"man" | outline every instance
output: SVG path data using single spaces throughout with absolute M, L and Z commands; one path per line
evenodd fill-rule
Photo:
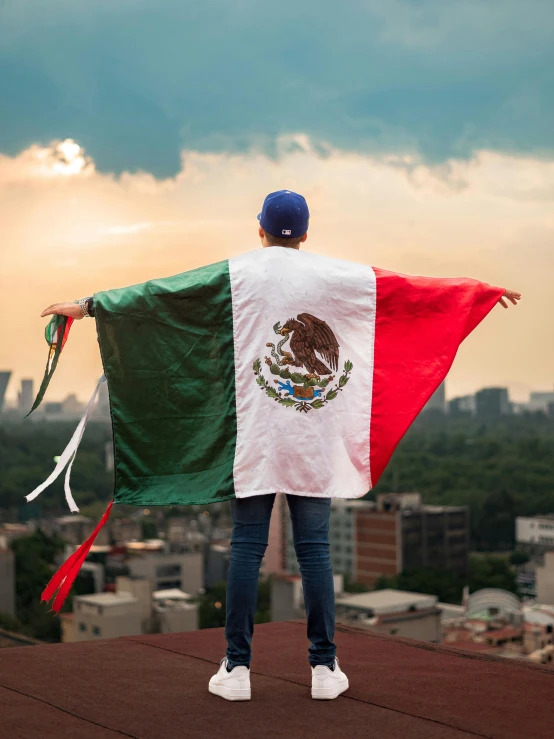
M 257 420 L 252 421 L 251 405 L 258 401 L 259 393 L 247 397 L 241 380 L 237 394 L 237 412 L 241 417 L 238 434 L 250 421 L 250 456 L 236 452 L 235 477 L 248 478 L 242 493 L 232 500 L 233 529 L 231 562 L 228 576 L 226 626 L 227 651 L 219 670 L 209 682 L 209 691 L 228 700 L 250 700 L 250 664 L 259 571 L 267 545 L 270 520 L 277 490 L 285 493 L 291 516 L 295 548 L 300 568 L 307 619 L 313 699 L 334 699 L 348 688 L 348 680 L 336 659 L 333 580 L 329 552 L 329 520 L 331 497 L 361 497 L 377 479 L 380 472 L 369 475 L 369 461 L 360 429 L 369 431 L 369 400 L 366 413 L 364 394 L 374 396 L 374 415 L 384 392 L 371 387 L 372 377 L 380 374 L 389 385 L 394 381 L 390 372 L 378 368 L 372 347 L 379 332 L 379 348 L 391 343 L 390 304 L 381 314 L 389 316 L 386 331 L 375 327 L 376 278 L 372 268 L 322 258 L 261 260 L 255 254 L 232 269 L 234 331 L 242 339 L 254 333 L 251 321 L 258 320 L 260 300 L 269 307 L 268 289 L 278 296 L 281 307 L 298 316 L 272 326 L 279 343 L 267 342 L 266 371 L 258 358 L 254 363 L 255 382 L 247 387 L 261 390 L 263 398 L 297 411 L 282 428 L 292 433 L 293 425 L 306 448 L 295 448 L 294 459 L 285 459 L 290 451 L 269 453 L 262 447 L 252 451 L 261 419 L 268 419 L 262 406 Z M 264 248 L 298 250 L 308 237 L 309 210 L 304 197 L 286 190 L 269 194 L 263 203 L 258 234 Z M 519 293 L 473 283 L 462 306 L 467 313 L 454 341 L 455 348 L 496 302 L 517 304 Z M 427 312 L 441 313 L 437 295 L 446 302 L 446 292 L 428 285 L 439 281 L 417 279 L 406 305 L 411 328 L 415 333 L 423 299 Z M 78 319 L 96 312 L 93 297 L 76 303 L 53 304 L 40 315 L 58 314 Z M 374 469 L 382 469 L 408 425 L 398 411 L 389 423 L 396 426 L 394 441 L 371 440 L 374 448 L 384 448 Z M 400 292 L 396 300 L 390 276 L 380 276 L 384 303 L 404 299 Z M 276 450 L 283 446 L 275 415 L 265 426 Z M 335 407 L 341 424 L 335 427 L 321 415 L 321 408 Z M 278 469 L 280 486 L 274 488 L 267 479 L 256 479 L 256 470 L 267 470 L 267 478 Z M 434 375 L 426 380 L 425 392 L 431 391 L 447 370 L 447 360 L 443 358 L 442 376 Z M 242 287 L 247 269 L 251 285 L 258 290 L 257 304 Z M 251 358 L 245 359 L 235 337 L 235 362 L 251 365 Z M 309 467 L 318 445 L 327 450 L 316 466 Z M 464 285 L 448 284 L 449 295 L 464 294 Z M 338 370 L 339 348 L 348 352 L 343 370 Z M 420 399 L 406 415 L 410 423 L 422 404 Z M 441 341 L 434 329 L 426 332 L 426 340 Z M 344 396 L 340 396 L 350 381 L 353 366 L 357 373 Z M 350 405 L 337 403 L 336 397 L 348 397 Z M 316 427 L 301 419 L 318 417 Z M 456 301 L 447 310 L 459 313 Z M 479 316 L 472 309 L 482 301 Z M 329 304 L 329 316 L 321 317 Z

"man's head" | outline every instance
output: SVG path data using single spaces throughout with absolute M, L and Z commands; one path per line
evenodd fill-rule
M 260 223 L 259 234 L 263 246 L 283 246 L 298 249 L 300 244 L 306 241 L 309 221 L 309 212 L 307 203 L 303 196 L 288 190 L 282 190 L 270 194 L 265 198 L 261 213 L 257 216 Z

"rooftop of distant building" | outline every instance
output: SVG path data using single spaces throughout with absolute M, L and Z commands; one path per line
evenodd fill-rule
M 377 634 L 339 626 L 336 639 L 342 667 L 350 679 L 350 689 L 332 702 L 313 701 L 310 696 L 310 673 L 306 658 L 305 623 L 298 621 L 257 625 L 252 666 L 252 701 L 232 704 L 208 693 L 207 682 L 218 666 L 225 647 L 222 628 L 176 634 L 151 635 L 60 645 L 41 645 L 3 650 L 0 665 L 0 710 L 5 736 L 54 738 L 109 739 L 124 736 L 139 739 L 190 739 L 212 737 L 297 737 L 334 736 L 385 739 L 462 739 L 466 737 L 497 737 L 501 739 L 546 739 L 552 737 L 554 671 L 543 666 Z
M 393 589 L 383 589 L 369 592 L 341 596 L 337 602 L 341 605 L 359 609 L 368 609 L 374 612 L 375 614 L 397 612 L 402 612 L 411 608 L 416 609 L 427 608 L 436 605 L 438 598 L 435 596 L 426 594 L 402 591 Z
M 106 607 L 123 605 L 129 603 L 134 603 L 138 601 L 132 594 L 122 593 L 100 592 L 101 593 L 96 593 L 78 596 L 80 602 L 96 606 L 102 606 Z

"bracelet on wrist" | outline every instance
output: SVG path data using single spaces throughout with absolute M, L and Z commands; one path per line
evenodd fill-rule
M 88 300 L 87 298 L 83 298 L 78 301 L 81 313 L 81 317 L 89 317 L 88 304 Z

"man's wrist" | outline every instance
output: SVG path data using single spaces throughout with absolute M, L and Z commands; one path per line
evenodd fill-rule
M 87 317 L 94 317 L 94 301 L 93 297 L 86 297 L 88 298 L 83 298 L 77 301 L 80 309 L 82 318 Z
M 81 298 L 78 302 L 81 314 L 81 318 L 87 317 L 88 315 L 88 307 L 85 298 Z

